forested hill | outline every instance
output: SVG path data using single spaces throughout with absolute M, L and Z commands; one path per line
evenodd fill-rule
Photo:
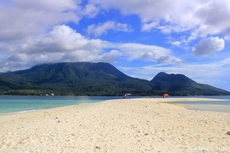
M 155 95 L 162 95 L 165 91 L 172 95 L 228 95 L 230 92 L 207 85 L 199 84 L 183 75 L 179 74 L 178 75 L 162 73 L 162 72 L 157 75 L 150 81 L 130 77 L 120 71 L 109 63 L 100 63 L 78 62 L 76 63 L 66 63 L 46 64 L 35 66 L 30 69 L 24 70 L 5 73 L 0 73 L 0 94 L 35 95 L 41 95 L 54 93 L 56 95 L 123 95 L 127 92 L 130 92 L 134 95 L 146 96 Z
M 184 75 L 180 74 L 167 74 L 163 72 L 159 72 L 151 81 L 151 83 L 154 84 L 154 90 L 162 90 L 173 93 L 176 95 L 214 95 L 229 94 L 229 92 L 222 89 L 216 88 L 212 86 L 204 84 L 201 84 L 194 81 Z

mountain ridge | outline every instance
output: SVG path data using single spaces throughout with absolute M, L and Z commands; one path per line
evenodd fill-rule
M 216 88 L 209 85 L 201 84 L 197 83 L 184 75 L 180 74 L 167 74 L 163 72 L 158 73 L 151 81 L 131 77 L 125 74 L 109 63 L 105 63 L 99 62 L 100 63 L 81 62 L 69 63 L 65 63 L 43 64 L 35 66 L 29 69 L 3 73 L 0 74 L 0 94 L 5 95 L 3 94 L 36 95 L 43 95 L 46 93 L 54 93 L 57 95 L 105 95 L 122 95 L 127 92 L 130 92 L 134 95 L 160 95 L 163 93 L 167 92 L 173 95 L 226 95 L 230 93 L 222 89 Z
M 160 90 L 165 90 L 169 92 L 184 92 L 191 92 L 193 96 L 198 91 L 205 90 L 207 91 L 202 91 L 203 94 L 208 95 L 209 92 L 221 92 L 225 91 L 225 90 L 214 87 L 211 86 L 206 84 L 202 84 L 198 83 L 193 80 L 182 74 L 167 74 L 163 72 L 159 72 L 150 82 L 153 82 L 151 83 L 155 84 L 155 89 Z

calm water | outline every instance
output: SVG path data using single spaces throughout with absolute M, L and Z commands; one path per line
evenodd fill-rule
M 31 111 L 41 109 L 45 109 L 59 107 L 73 105 L 84 103 L 89 103 L 102 102 L 106 100 L 117 99 L 122 99 L 122 96 L 107 96 L 109 97 L 103 96 L 89 96 L 91 97 L 83 96 L 66 96 L 68 97 L 60 96 L 49 97 L 37 96 L 0 96 L 0 114 L 10 113 L 17 112 Z M 213 97 L 215 96 L 211 97 L 205 97 L 203 98 L 208 98 L 219 99 L 214 101 L 185 102 L 177 102 L 174 104 L 182 104 L 186 106 L 187 108 L 192 109 L 200 110 L 213 111 L 226 112 L 230 113 L 230 96 L 219 96 Z M 129 98 L 143 98 L 141 97 L 136 97 L 132 96 Z M 160 98 L 161 96 L 159 97 L 150 97 L 153 98 Z M 174 97 L 177 98 L 185 98 L 183 97 Z M 171 98 L 175 98 L 173 97 L 168 97 Z
M 10 113 L 15 112 L 20 112 L 36 110 L 41 109 L 45 109 L 59 107 L 73 105 L 84 103 L 89 103 L 102 102 L 106 100 L 115 99 L 120 99 L 123 97 L 116 96 L 112 97 L 104 97 L 100 96 L 96 97 L 92 96 L 91 97 L 83 96 L 66 96 L 68 97 L 62 96 L 53 96 L 55 97 L 49 96 L 0 96 L 0 114 Z
M 195 110 L 210 111 L 221 112 L 230 113 L 230 96 L 207 96 L 203 98 L 210 98 L 215 100 L 209 101 L 197 101 L 181 102 L 174 102 L 174 104 L 181 104 L 187 108 L 190 109 Z

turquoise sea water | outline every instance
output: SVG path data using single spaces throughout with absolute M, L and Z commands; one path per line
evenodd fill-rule
M 91 97 L 85 96 L 66 96 L 68 97 L 62 96 L 29 96 L 0 96 L 0 115 L 2 114 L 18 112 L 33 111 L 33 110 L 44 109 L 59 107 L 73 105 L 75 105 L 83 103 L 89 103 L 102 102 L 106 100 L 117 99 L 122 99 L 122 96 L 89 96 Z M 182 104 L 189 109 L 202 110 L 209 111 L 226 112 L 230 113 L 230 96 L 215 96 L 210 97 L 203 97 L 206 98 L 212 98 L 217 100 L 211 101 L 207 101 L 175 102 L 175 104 Z M 130 98 L 141 98 L 143 97 L 138 97 L 130 96 Z M 161 98 L 161 96 L 157 97 L 149 97 L 152 98 Z M 184 97 L 174 97 L 177 98 L 186 98 Z M 173 97 L 168 97 L 171 98 L 175 98 Z
M 41 109 L 45 109 L 59 107 L 73 105 L 75 105 L 83 103 L 90 103 L 101 102 L 106 100 L 115 99 L 120 99 L 123 97 L 117 97 L 119 96 L 113 97 L 104 97 L 100 96 L 96 97 L 92 96 L 91 97 L 85 96 L 66 96 L 68 97 L 62 96 L 0 96 L 0 114 L 3 114 L 17 112 L 31 111 Z

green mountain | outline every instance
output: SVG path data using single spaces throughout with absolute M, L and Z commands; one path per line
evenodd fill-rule
M 169 75 L 165 73 L 160 73 L 150 81 L 130 77 L 121 72 L 109 63 L 104 63 L 76 62 L 78 63 L 66 63 L 46 64 L 35 66 L 30 69 L 4 73 L 0 73 L 0 94 L 39 95 L 49 94 L 53 93 L 57 95 L 123 95 L 127 92 L 131 92 L 134 95 L 139 95 L 143 96 L 150 95 L 161 95 L 165 92 L 167 92 L 171 95 L 225 95 L 230 93 L 226 91 L 206 85 L 199 84 L 183 75 Z
M 171 93 L 175 95 L 216 95 L 229 94 L 227 91 L 204 84 L 200 84 L 192 80 L 184 75 L 180 74 L 167 74 L 163 72 L 161 72 L 157 74 L 150 82 L 154 84 L 154 89 L 157 90 L 163 90 L 167 92 Z
M 137 79 L 128 76 L 118 70 L 110 64 L 106 63 L 94 63 L 81 62 L 77 63 L 68 63 L 46 64 L 36 66 L 30 69 L 0 74 L 0 94 L 39 94 L 53 93 L 59 95 L 122 95 L 127 92 L 133 92 L 131 93 L 141 95 L 147 93 L 151 91 L 151 83 L 146 80 Z

